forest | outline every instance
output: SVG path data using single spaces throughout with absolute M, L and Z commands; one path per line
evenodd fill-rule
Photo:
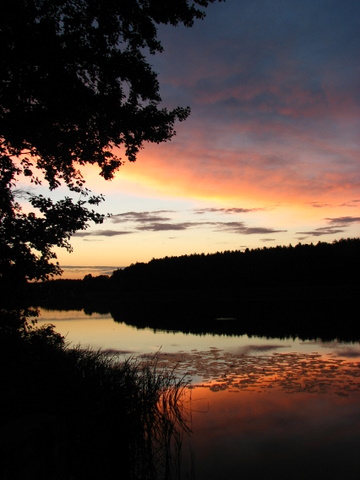
M 261 248 L 242 251 L 228 251 L 211 254 L 197 254 L 154 259 L 147 263 L 135 263 L 123 269 L 115 270 L 111 276 L 96 276 L 86 275 L 83 280 L 56 280 L 28 284 L 24 297 L 24 302 L 33 306 L 57 309 L 83 309 L 87 312 L 111 313 L 115 320 L 142 327 L 198 333 L 214 332 L 228 334 L 260 334 L 268 336 L 289 336 L 351 339 L 360 335 L 360 327 L 355 317 L 359 294 L 360 238 L 347 238 L 332 243 L 302 244 Z
M 356 283 L 360 259 L 360 239 L 345 239 L 333 243 L 303 244 L 291 245 L 240 251 L 228 251 L 211 254 L 199 254 L 153 259 L 148 264 L 138 263 L 121 270 L 114 271 L 110 280 L 123 290 L 166 289 L 191 289 L 217 287 L 217 288 L 286 286 L 290 284 L 294 286 L 349 284 Z

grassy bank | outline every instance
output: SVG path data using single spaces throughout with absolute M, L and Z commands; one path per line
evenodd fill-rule
M 114 475 L 118 478 L 135 479 L 171 478 L 171 471 L 176 448 L 180 447 L 182 434 L 189 430 L 182 410 L 185 383 L 175 378 L 174 372 L 158 371 L 155 361 L 143 365 L 133 360 L 123 362 L 102 352 L 68 347 L 63 337 L 54 331 L 52 326 L 37 328 L 24 322 L 25 317 L 20 317 L 18 311 L 1 311 L 0 347 L 2 388 L 1 439 L 2 462 L 0 468 L 0 476 L 3 480 L 26 479 L 68 480 L 107 478 Z

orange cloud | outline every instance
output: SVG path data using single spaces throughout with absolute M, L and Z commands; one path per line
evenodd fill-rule
M 211 151 L 207 146 L 203 147 L 194 140 L 183 147 L 180 139 L 173 143 L 160 146 L 148 146 L 134 165 L 125 165 L 118 174 L 119 178 L 152 188 L 164 194 L 176 197 L 180 196 L 228 201 L 234 200 L 260 203 L 279 202 L 295 202 L 324 201 L 330 198 L 350 198 L 356 196 L 357 181 L 354 177 L 352 168 L 339 170 L 338 165 L 323 166 L 320 158 L 318 163 L 314 162 L 315 155 L 305 151 L 301 152 L 281 149 L 277 152 L 268 153 L 260 150 L 253 152 L 248 148 L 236 150 L 218 148 Z

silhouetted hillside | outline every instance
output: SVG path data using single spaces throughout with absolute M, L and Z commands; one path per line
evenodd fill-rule
M 159 297 L 178 300 L 185 291 L 193 298 L 199 292 L 221 291 L 227 298 L 240 295 L 242 291 L 263 292 L 273 289 L 308 290 L 341 287 L 356 287 L 360 285 L 360 239 L 344 239 L 333 243 L 303 244 L 239 251 L 228 251 L 211 254 L 197 254 L 154 259 L 147 263 L 137 263 L 123 269 L 115 270 L 111 276 L 98 276 L 86 275 L 83 280 L 57 280 L 28 285 L 27 298 L 40 305 L 59 303 L 68 308 L 83 308 L 92 304 L 103 305 L 105 309 L 119 302 L 136 299 L 140 294 L 155 298 Z
M 213 254 L 189 255 L 151 260 L 149 263 L 137 263 L 121 270 L 116 270 L 110 279 L 123 291 L 141 290 L 219 288 L 238 288 L 280 286 L 294 286 L 333 285 L 354 284 L 359 282 L 358 275 L 360 264 L 360 239 L 345 239 L 330 244 L 320 242 L 316 245 L 310 244 L 299 244 L 295 246 L 282 246 L 241 251 L 227 251 Z
M 360 325 L 355 316 L 360 288 L 359 272 L 360 268 L 360 239 L 346 239 L 329 244 L 323 243 L 238 251 L 155 259 L 146 264 L 138 263 L 121 270 L 114 271 L 111 277 L 104 276 L 96 277 L 89 275 L 79 281 L 61 280 L 29 285 L 27 301 L 33 305 L 56 309 L 83 309 L 89 312 L 111 313 L 115 320 L 142 328 L 147 327 L 196 333 L 215 332 L 277 336 L 298 336 L 302 338 L 337 338 L 358 340 L 360 336 Z M 218 318 L 234 318 L 229 322 L 221 322 Z

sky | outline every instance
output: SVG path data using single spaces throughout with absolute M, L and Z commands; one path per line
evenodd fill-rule
M 86 171 L 88 187 L 95 193 L 104 193 L 106 198 L 99 211 L 112 213 L 102 225 L 94 225 L 72 237 L 73 253 L 57 250 L 60 265 L 120 267 L 161 257 L 267 247 L 303 243 L 331 242 L 343 238 L 360 236 L 360 2 L 356 0 L 229 0 L 208 6 L 206 18 L 190 28 L 163 26 L 158 30 L 165 52 L 148 59 L 158 73 L 163 106 L 191 106 L 191 116 L 176 126 L 177 135 L 171 141 L 159 145 L 146 144 L 135 163 L 125 163 L 111 182 L 104 181 L 93 166 Z

